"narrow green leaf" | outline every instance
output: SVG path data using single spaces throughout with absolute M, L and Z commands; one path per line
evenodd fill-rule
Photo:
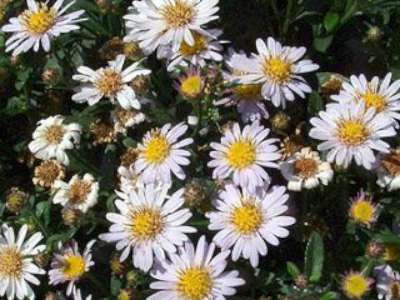
M 337 13 L 329 12 L 325 15 L 324 22 L 324 26 L 327 32 L 331 32 L 332 31 L 336 28 L 339 23 L 340 19 L 339 15 Z
M 294 263 L 289 261 L 288 263 L 287 261 L 287 265 L 286 263 L 288 273 L 290 274 L 293 279 L 297 278 L 301 273 L 299 269 Z
M 305 273 L 311 282 L 317 282 L 320 280 L 322 273 L 324 258 L 324 248 L 323 241 L 321 237 L 317 232 L 313 232 L 308 242 L 305 253 Z

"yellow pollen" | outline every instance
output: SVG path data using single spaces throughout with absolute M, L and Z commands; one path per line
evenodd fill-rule
M 19 250 L 14 247 L 11 246 L 0 249 L 0 279 L 5 278 L 20 278 L 22 274 L 24 262 L 23 264 L 23 258 Z
M 240 85 L 233 88 L 233 93 L 238 96 L 242 99 L 247 100 L 258 100 L 260 99 L 261 91 L 261 85 L 257 84 L 248 84 L 244 85 Z
M 203 87 L 203 83 L 202 78 L 198 75 L 191 75 L 182 81 L 180 86 L 180 90 L 183 96 L 185 96 L 189 98 L 194 98 L 198 96 L 199 96 L 202 91 Z
M 163 219 L 159 211 L 152 208 L 144 207 L 140 209 L 132 212 L 130 217 L 131 219 L 131 234 L 137 239 L 142 241 L 151 240 L 155 238 L 159 234 L 162 232 L 164 225 Z
M 159 164 L 163 162 L 168 156 L 170 151 L 170 145 L 165 136 L 158 132 L 155 132 L 145 146 L 144 152 L 144 156 L 145 160 L 149 163 L 155 164 Z
M 384 96 L 381 95 L 372 91 L 368 90 L 365 94 L 361 96 L 361 99 L 364 100 L 366 108 L 371 108 L 371 107 L 375 108 L 377 112 L 381 112 L 385 109 L 387 104 Z
M 185 40 L 181 43 L 180 50 L 181 55 L 185 57 L 194 55 L 199 54 L 206 49 L 207 45 L 207 41 L 206 41 L 205 37 L 197 33 L 192 33 L 192 34 L 194 38 L 194 44 L 192 45 L 187 44 Z
M 68 280 L 78 279 L 85 273 L 86 269 L 86 264 L 85 260 L 82 256 L 78 255 L 69 255 L 65 257 L 64 265 L 62 269 L 62 271 L 66 278 L 70 279 Z
M 58 144 L 62 141 L 63 137 L 64 137 L 65 131 L 64 127 L 62 125 L 54 124 L 47 128 L 47 129 L 44 134 L 44 137 L 49 144 L 57 145 Z
M 374 222 L 375 218 L 376 209 L 374 205 L 369 201 L 367 200 L 362 199 L 355 201 L 352 205 L 350 211 L 350 216 L 357 222 L 367 225 L 369 225 Z
M 161 9 L 161 15 L 163 16 L 166 23 L 169 28 L 178 28 L 186 25 L 190 23 L 194 16 L 195 12 L 192 6 L 185 0 L 176 0 L 175 3 L 168 4 Z
M 361 297 L 367 293 L 369 289 L 369 284 L 368 279 L 361 274 L 357 273 L 353 273 L 355 274 L 350 274 L 345 277 L 343 285 L 343 289 L 346 295 L 350 298 L 361 299 Z
M 90 193 L 92 185 L 90 182 L 79 179 L 72 183 L 72 184 L 69 190 L 68 195 L 69 201 L 73 204 L 80 204 L 85 202 L 88 194 Z
M 237 232 L 241 234 L 248 235 L 253 233 L 259 229 L 263 221 L 262 213 L 259 207 L 254 204 L 250 203 L 244 203 L 241 207 L 237 207 L 233 212 L 231 217 L 231 221 L 235 228 Z
M 390 299 L 395 300 L 400 300 L 400 282 L 398 281 L 394 281 L 390 284 L 389 288 L 390 292 L 392 298 Z
M 351 146 L 357 146 L 361 144 L 366 141 L 369 135 L 369 132 L 366 126 L 359 120 L 347 120 L 341 122 L 338 127 L 337 132 L 338 137 L 341 142 L 346 145 Z
M 230 166 L 236 169 L 243 169 L 248 167 L 254 163 L 256 159 L 256 149 L 250 141 L 246 140 L 240 140 L 233 143 L 230 147 L 226 155 L 227 160 Z
M 318 163 L 313 159 L 307 158 L 303 158 L 305 159 L 300 159 L 295 161 L 294 164 L 294 172 L 299 176 L 304 178 L 308 178 L 314 176 L 318 169 Z
M 38 35 L 44 34 L 46 32 L 54 25 L 56 18 L 56 12 L 51 8 L 50 8 L 45 4 L 41 4 L 39 9 L 35 12 L 28 10 L 25 11 L 22 15 L 23 22 L 27 29 L 31 34 Z
M 271 58 L 265 59 L 264 64 L 264 73 L 275 82 L 279 84 L 281 84 L 285 83 L 290 79 L 291 73 L 291 64 L 287 62 L 281 58 L 277 57 L 273 57 Z
M 206 298 L 210 293 L 212 289 L 213 285 L 212 279 L 209 273 L 205 268 L 197 267 L 193 267 L 188 269 L 181 273 L 177 286 L 177 290 L 181 293 L 183 299 L 188 300 L 201 300 Z
M 100 78 L 96 81 L 95 85 L 98 90 L 102 92 L 105 96 L 109 97 L 114 96 L 121 90 L 122 84 L 122 79 L 121 74 L 109 68 L 105 70 L 104 71 Z

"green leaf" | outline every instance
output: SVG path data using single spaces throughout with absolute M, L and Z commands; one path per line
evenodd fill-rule
M 386 244 L 390 244 L 399 246 L 400 248 L 400 236 L 399 236 L 388 230 L 386 230 L 381 232 L 375 236 L 375 239 L 380 241 Z
M 312 92 L 309 97 L 308 102 L 308 113 L 312 115 L 316 115 L 319 111 L 323 110 L 324 104 L 322 99 L 318 93 L 316 92 Z
M 313 44 L 315 49 L 320 52 L 325 53 L 332 43 L 333 39 L 333 35 L 327 35 L 329 36 L 321 37 L 315 37 L 314 40 Z
M 337 13 L 329 12 L 325 15 L 324 22 L 324 26 L 327 32 L 331 32 L 332 31 L 336 28 L 339 23 L 340 19 L 339 15 Z
M 305 254 L 305 273 L 311 282 L 317 282 L 320 280 L 322 273 L 324 258 L 324 248 L 323 241 L 321 237 L 317 232 L 313 232 L 309 239 L 306 249 Z
M 289 261 L 286 265 L 288 273 L 290 274 L 293 279 L 297 278 L 301 273 L 299 269 L 294 263 Z
M 320 300 L 333 300 L 338 299 L 338 297 L 337 293 L 333 292 L 327 292 L 321 296 Z

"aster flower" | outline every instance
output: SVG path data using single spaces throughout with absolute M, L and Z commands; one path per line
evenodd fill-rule
M 139 154 L 138 158 L 135 163 L 135 170 L 139 175 L 141 180 L 145 183 L 153 183 L 156 181 L 160 181 L 164 183 L 171 183 L 171 171 L 179 180 L 184 180 L 186 176 L 181 166 L 187 166 L 190 162 L 188 159 L 190 152 L 186 150 L 180 149 L 193 143 L 193 138 L 188 138 L 178 141 L 178 139 L 187 131 L 188 126 L 181 123 L 171 128 L 172 125 L 168 123 L 164 125 L 161 129 L 157 128 L 146 133 L 142 141 L 137 147 Z
M 350 272 L 344 276 L 342 283 L 342 289 L 344 293 L 348 298 L 353 299 L 361 299 L 369 292 L 371 284 L 373 283 L 373 280 L 372 280 L 361 273 L 359 272 L 352 271 Z
M 393 149 L 387 154 L 382 154 L 378 155 L 377 164 L 377 175 L 378 177 L 377 184 L 383 188 L 387 188 L 388 191 L 394 191 L 400 189 L 400 148 Z
M 245 189 L 240 189 L 229 183 L 221 193 L 220 191 L 218 198 L 213 204 L 216 210 L 205 214 L 210 220 L 209 229 L 218 231 L 213 240 L 224 251 L 233 247 L 232 256 L 233 261 L 237 261 L 240 256 L 250 260 L 251 265 L 255 268 L 259 265 L 259 256 L 266 256 L 268 251 L 267 244 L 274 246 L 279 246 L 279 238 L 284 238 L 288 236 L 289 232 L 285 227 L 289 226 L 295 223 L 295 218 L 283 215 L 288 209 L 286 203 L 289 198 L 285 188 L 281 186 L 275 186 L 270 189 L 266 186 L 257 188 L 255 192 L 250 192 Z
M 215 255 L 215 247 L 214 243 L 208 244 L 204 236 L 199 239 L 196 249 L 190 241 L 179 249 L 179 253 L 175 254 L 171 254 L 169 260 L 161 261 L 161 268 L 150 275 L 157 280 L 150 284 L 150 288 L 159 291 L 146 299 L 148 300 L 171 299 L 200 300 L 215 299 L 225 300 L 227 296 L 233 296 L 236 292 L 236 287 L 244 284 L 246 282 L 239 277 L 239 271 L 224 272 L 227 265 L 227 258 L 231 252 L 225 251 Z
M 189 100 L 195 100 L 203 94 L 205 83 L 204 77 L 201 73 L 199 69 L 190 69 L 184 74 L 183 74 L 175 84 L 175 88 L 179 93 L 181 95 L 185 98 Z
M 38 126 L 33 133 L 33 140 L 28 144 L 29 149 L 35 157 L 44 160 L 48 160 L 53 158 L 65 165 L 69 165 L 69 159 L 65 151 L 68 149 L 72 149 L 79 144 L 80 140 L 81 129 L 80 125 L 76 123 L 64 124 L 64 116 L 57 115 L 43 119 L 38 122 Z
M 229 106 L 236 106 L 243 122 L 248 123 L 263 119 L 268 119 L 269 115 L 264 103 L 266 102 L 261 94 L 262 84 L 240 84 L 236 77 L 243 74 L 242 69 L 246 68 L 246 65 L 253 62 L 248 58 L 246 54 L 232 52 L 226 61 L 229 72 L 224 73 L 224 78 L 231 87 L 227 88 L 225 97 L 213 103 L 218 106 L 220 105 Z
M 1 29 L 4 32 L 12 32 L 11 36 L 6 42 L 6 52 L 13 51 L 13 56 L 29 51 L 32 47 L 35 52 L 39 51 L 40 45 L 46 52 L 50 52 L 50 44 L 51 40 L 57 37 L 61 34 L 79 29 L 78 23 L 86 19 L 80 18 L 84 13 L 84 10 L 80 10 L 66 14 L 65 13 L 76 1 L 72 1 L 65 5 L 63 0 L 57 0 L 51 8 L 47 2 L 43 3 L 39 3 L 33 0 L 27 0 L 27 4 L 28 8 L 17 17 L 14 17 L 9 20 L 9 24 L 4 25 Z
M 392 120 L 388 118 L 382 113 L 376 114 L 374 108 L 366 109 L 363 102 L 357 103 L 352 102 L 347 104 L 334 104 L 328 105 L 327 110 L 319 113 L 319 117 L 312 118 L 310 122 L 313 126 L 309 133 L 310 137 L 323 141 L 317 148 L 321 151 L 328 151 L 327 158 L 329 162 L 336 162 L 336 164 L 347 168 L 351 161 L 355 160 L 356 164 L 362 166 L 367 169 L 371 169 L 376 160 L 373 150 L 385 153 L 389 153 L 389 144 L 383 141 L 382 138 L 394 136 L 396 133 L 392 125 Z
M 185 189 L 180 189 L 170 196 L 168 194 L 170 186 L 165 184 L 157 186 L 151 184 L 137 190 L 132 189 L 127 193 L 117 193 L 120 198 L 114 201 L 119 213 L 107 213 L 106 218 L 114 224 L 110 227 L 110 232 L 100 235 L 101 240 L 113 243 L 116 242 L 116 248 L 118 251 L 122 250 L 120 261 L 125 261 L 132 251 L 132 262 L 134 266 L 146 272 L 153 266 L 155 256 L 160 260 L 165 260 L 165 253 L 172 253 L 176 252 L 176 247 L 181 245 L 188 240 L 187 233 L 196 232 L 195 228 L 183 225 L 190 219 L 192 215 L 188 209 L 181 208 L 184 203 L 183 194 Z
M 284 109 L 286 106 L 286 101 L 295 101 L 295 95 L 305 98 L 307 93 L 311 93 L 311 89 L 304 78 L 300 75 L 317 70 L 319 66 L 310 60 L 301 60 L 307 49 L 303 47 L 298 48 L 294 47 L 282 46 L 280 43 L 269 37 L 266 44 L 263 40 L 259 39 L 256 42 L 258 54 L 253 54 L 253 58 L 250 63 L 242 66 L 240 70 L 243 74 L 236 77 L 243 83 L 262 84 L 261 94 L 266 99 L 271 101 L 277 107 L 282 106 Z
M 147 75 L 151 73 L 151 70 L 140 67 L 140 61 L 134 63 L 124 70 L 123 68 L 125 61 L 125 55 L 118 55 L 115 60 L 109 62 L 107 67 L 103 67 L 96 70 L 93 70 L 85 66 L 80 66 L 77 70 L 79 74 L 73 76 L 74 80 L 82 82 L 84 84 L 78 88 L 78 92 L 72 96 L 72 100 L 79 103 L 87 102 L 90 106 L 96 104 L 103 98 L 107 98 L 114 104 L 116 100 L 122 108 L 127 109 L 133 108 L 139 110 L 141 105 L 133 89 L 129 84 L 132 80 L 141 75 Z
M 270 181 L 270 177 L 263 167 L 278 168 L 276 161 L 281 157 L 278 151 L 278 147 L 273 144 L 279 139 L 266 139 L 270 131 L 262 126 L 257 121 L 250 125 L 246 125 L 242 131 L 236 122 L 231 129 L 227 129 L 224 135 L 221 139 L 221 143 L 211 143 L 210 145 L 213 150 L 209 153 L 212 159 L 208 164 L 209 167 L 214 168 L 213 174 L 213 178 L 224 180 L 233 174 L 233 180 L 235 184 L 245 187 L 253 191 L 257 186 L 261 186 L 265 183 Z
M 78 174 L 73 176 L 68 183 L 60 180 L 57 180 L 54 185 L 56 192 L 53 198 L 53 203 L 60 204 L 64 207 L 73 209 L 77 209 L 83 213 L 87 212 L 89 208 L 93 207 L 97 202 L 98 197 L 99 185 L 91 174 L 85 174 L 82 179 Z
M 85 275 L 94 264 L 92 257 L 92 247 L 96 241 L 92 240 L 88 242 L 82 254 L 79 249 L 77 242 L 73 240 L 68 244 L 64 246 L 60 243 L 58 245 L 58 252 L 54 256 L 51 265 L 51 269 L 49 272 L 49 284 L 52 285 L 60 285 L 58 284 L 68 283 L 66 293 L 68 297 L 76 290 L 78 281 Z
M 204 25 L 218 18 L 215 14 L 218 12 L 218 0 L 162 0 L 158 1 L 152 0 L 147 1 L 133 1 L 130 13 L 124 16 L 128 33 L 124 40 L 127 42 L 132 41 L 139 42 L 139 45 L 147 56 L 156 50 L 160 46 L 171 46 L 173 51 L 177 51 L 184 40 L 190 46 L 195 45 L 195 41 L 194 32 L 205 35 L 210 35 L 204 28 Z
M 305 147 L 291 157 L 287 160 L 281 163 L 280 167 L 282 174 L 288 182 L 288 189 L 294 191 L 301 191 L 303 188 L 310 189 L 317 187 L 321 183 L 326 186 L 332 179 L 334 173 L 328 162 L 321 161 L 319 154 L 315 151 L 312 151 L 311 148 Z
M 40 275 L 45 274 L 44 270 L 38 267 L 34 263 L 32 256 L 36 255 L 45 250 L 46 245 L 38 245 L 43 238 L 42 233 L 36 233 L 26 240 L 28 229 L 28 225 L 23 225 L 15 237 L 14 229 L 6 224 L 1 225 L 0 240 L 0 296 L 4 299 L 12 300 L 15 299 L 21 300 L 26 299 L 33 300 L 35 296 L 30 284 L 38 286 L 40 282 L 35 275 Z
M 139 180 L 139 177 L 135 170 L 133 165 L 129 167 L 121 166 L 120 166 L 117 171 L 119 176 L 120 184 L 120 190 L 125 193 L 129 193 L 131 189 L 137 189 L 143 187 L 143 183 Z
M 194 44 L 190 45 L 185 41 L 183 40 L 178 50 L 174 51 L 171 47 L 162 47 L 158 54 L 159 58 L 166 58 L 168 62 L 168 71 L 173 71 L 177 66 L 184 67 L 194 66 L 199 67 L 204 67 L 207 61 L 212 61 L 219 62 L 223 60 L 222 52 L 224 43 L 228 41 L 218 40 L 218 39 L 222 34 L 222 30 L 214 29 L 208 30 L 208 35 L 201 34 L 196 32 L 192 33 L 194 40 Z
M 373 77 L 371 81 L 368 82 L 364 74 L 359 75 L 358 77 L 354 75 L 350 77 L 350 83 L 344 82 L 342 85 L 342 89 L 338 95 L 331 96 L 332 99 L 340 102 L 347 103 L 352 101 L 359 102 L 363 102 L 366 108 L 373 108 L 378 112 L 382 112 L 395 123 L 396 127 L 398 127 L 398 120 L 400 120 L 400 79 L 392 82 L 392 74 L 388 73 L 382 80 L 377 76 Z
M 381 300 L 381 299 L 388 300 L 393 300 L 400 299 L 400 273 L 393 270 L 391 266 L 387 265 L 382 265 L 374 269 L 374 273 L 377 278 L 377 282 L 376 287 L 378 294 L 378 299 Z
M 365 193 L 362 189 L 357 195 L 357 196 L 352 199 L 352 203 L 349 212 L 349 216 L 356 222 L 364 225 L 369 227 L 376 221 L 378 213 L 377 206 L 372 202 L 372 198 Z

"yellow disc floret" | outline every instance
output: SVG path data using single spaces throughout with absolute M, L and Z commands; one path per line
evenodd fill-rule
M 86 263 L 84 258 L 80 255 L 67 255 L 65 258 L 64 265 L 62 269 L 62 271 L 66 278 L 70 280 L 81 278 L 81 276 L 85 273 L 86 269 Z
M 358 120 L 345 120 L 340 122 L 337 130 L 337 135 L 340 141 L 344 144 L 350 146 L 357 146 L 363 143 L 368 139 L 369 135 L 369 130 L 362 121 Z
M 283 59 L 279 57 L 274 57 L 270 58 L 266 58 L 264 62 L 264 72 L 272 81 L 277 83 L 280 84 L 286 83 L 290 79 L 291 75 L 291 64 L 287 62 Z
M 263 216 L 262 213 L 261 208 L 254 204 L 250 202 L 245 201 L 243 205 L 234 209 L 231 217 L 231 221 L 236 231 L 242 234 L 246 235 L 251 234 L 258 230 L 262 224 L 263 220 Z
M 17 248 L 9 246 L 11 247 L 5 247 L 0 250 L 0 278 L 20 278 L 22 274 L 23 268 L 23 258 L 20 252 Z
M 197 267 L 192 267 L 182 272 L 179 278 L 178 282 L 177 289 L 184 299 L 191 300 L 201 300 L 207 298 L 211 291 L 213 284 L 212 279 L 209 273 L 205 268 Z
M 170 145 L 166 137 L 163 135 L 158 131 L 157 131 L 152 134 L 152 135 L 149 141 L 146 143 L 145 148 L 143 151 L 143 155 L 145 159 L 148 163 L 155 164 L 159 164 L 163 162 L 168 156 L 170 152 Z
M 56 18 L 56 12 L 51 8 L 50 8 L 45 4 L 41 4 L 38 10 L 34 12 L 34 11 L 27 10 L 22 14 L 22 18 L 25 26 L 29 32 L 34 35 L 41 35 L 47 32 L 54 25 Z
M 256 150 L 254 146 L 250 141 L 246 140 L 240 140 L 230 145 L 229 149 L 226 155 L 226 158 L 230 166 L 235 169 L 243 169 L 248 167 L 254 163 L 256 159 Z
M 163 229 L 163 219 L 159 211 L 153 208 L 145 207 L 136 210 L 131 212 L 131 233 L 135 238 L 143 241 L 147 240 L 151 240 L 155 238 Z

